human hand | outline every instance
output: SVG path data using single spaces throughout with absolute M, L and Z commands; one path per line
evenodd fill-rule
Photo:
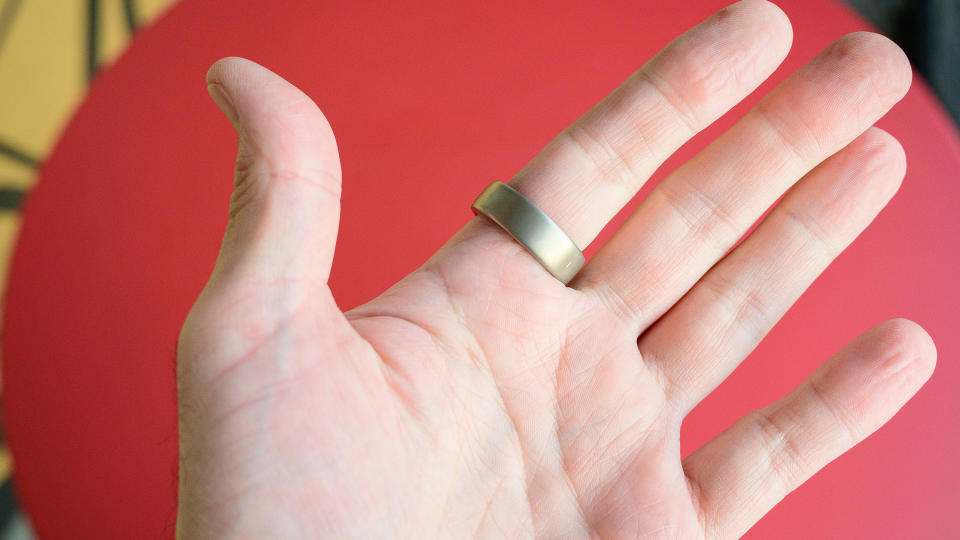
M 327 285 L 339 219 L 340 168 L 334 136 L 311 99 L 265 69 L 240 59 L 222 59 L 208 72 L 211 93 L 239 133 L 239 155 L 229 223 L 215 270 L 183 327 L 178 356 L 181 458 L 178 532 L 185 536 L 418 537 L 733 537 L 741 534 L 809 476 L 878 428 L 915 393 L 932 372 L 937 352 L 924 330 L 905 320 L 883 322 L 847 345 L 786 397 L 745 417 L 683 460 L 678 437 L 682 418 L 746 357 L 804 290 L 876 215 L 897 189 L 906 168 L 903 152 L 892 136 L 870 126 L 905 94 L 910 82 L 910 66 L 898 47 L 878 35 L 859 33 L 843 37 L 773 91 L 738 123 L 661 183 L 567 288 L 507 234 L 483 216 L 475 217 L 426 263 L 378 298 L 342 314 Z M 749 0 L 733 5 L 678 38 L 550 144 L 510 182 L 585 247 L 674 150 L 756 88 L 778 65 L 790 47 L 791 26 L 781 11 L 765 1 Z M 790 190 L 746 240 L 729 251 L 771 204 Z

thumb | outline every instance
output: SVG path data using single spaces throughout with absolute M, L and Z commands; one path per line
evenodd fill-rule
M 229 212 L 230 217 L 213 278 L 231 274 L 268 282 L 292 280 L 325 283 L 329 275 L 338 228 L 341 172 L 335 138 L 325 117 L 308 96 L 266 68 L 241 58 L 224 58 L 213 64 L 207 74 L 208 92 L 238 133 L 238 152 L 234 185 Z

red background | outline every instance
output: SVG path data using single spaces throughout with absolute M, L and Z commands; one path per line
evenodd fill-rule
M 468 203 L 491 178 L 507 179 L 547 141 L 671 39 L 721 6 L 721 1 L 565 3 L 486 2 L 472 6 L 436 1 L 411 4 L 184 0 L 154 26 L 141 33 L 128 53 L 98 80 L 45 165 L 37 189 L 30 195 L 7 298 L 3 359 L 5 425 L 15 457 L 18 492 L 41 537 L 116 538 L 170 536 L 174 531 L 176 487 L 175 341 L 182 321 L 212 267 L 225 223 L 235 147 L 232 132 L 205 92 L 204 71 L 218 57 L 237 54 L 261 62 L 300 86 L 320 104 L 337 133 L 344 169 L 343 219 L 331 283 L 343 309 L 367 300 L 416 266 L 471 216 Z M 882 319 L 905 315 L 925 325 L 938 344 L 940 359 L 935 377 L 892 422 L 786 499 L 748 535 L 755 538 L 939 538 L 960 535 L 956 517 L 960 434 L 953 398 L 960 374 L 953 360 L 959 348 L 956 274 L 960 221 L 954 216 L 960 148 L 956 133 L 922 81 L 916 80 L 906 99 L 878 124 L 901 139 L 910 165 L 902 190 L 876 222 L 814 285 L 751 358 L 684 425 L 684 446 L 687 453 L 740 415 L 779 397 L 846 341 Z M 866 26 L 843 8 L 824 0 L 780 1 L 794 23 L 795 45 L 784 65 L 760 91 L 765 92 L 835 38 Z M 662 168 L 670 171 L 746 111 L 743 104 L 685 147 Z M 426 200 L 433 201 L 421 214 L 399 210 Z

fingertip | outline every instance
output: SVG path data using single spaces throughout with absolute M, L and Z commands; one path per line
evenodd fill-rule
M 866 60 L 871 68 L 871 75 L 877 79 L 878 88 L 890 94 L 895 95 L 897 100 L 905 95 L 912 82 L 912 67 L 908 58 L 902 49 L 895 43 L 887 37 L 879 33 L 864 31 L 858 31 L 843 36 L 833 44 L 832 51 L 842 59 L 847 57 Z
M 208 85 L 213 84 L 223 84 L 234 79 L 233 74 L 241 70 L 246 65 L 258 65 L 251 61 L 240 57 L 228 56 L 220 59 L 216 61 L 211 65 L 206 74 L 206 81 Z
M 867 171 L 875 188 L 888 200 L 894 195 L 901 185 L 906 172 L 906 155 L 902 145 L 892 134 L 874 126 L 867 129 L 857 140 L 860 145 L 859 158 L 863 163 L 863 169 Z
M 852 355 L 846 357 L 854 362 L 849 366 L 862 374 L 855 378 L 862 380 L 863 387 L 858 390 L 870 395 L 864 399 L 872 400 L 876 399 L 889 400 L 886 407 L 877 407 L 889 409 L 890 403 L 898 402 L 897 408 L 911 398 L 932 375 L 936 361 L 936 348 L 928 333 L 915 322 L 902 318 L 898 318 L 882 322 L 861 335 L 852 345 Z
M 792 24 L 787 14 L 776 4 L 768 0 L 744 0 L 742 1 L 750 3 L 752 8 L 757 10 L 759 14 L 763 19 L 767 26 L 774 33 L 782 38 L 787 44 L 787 50 L 792 43 L 793 35 L 793 31 Z
M 774 49 L 781 57 L 785 57 L 791 46 L 793 37 L 793 31 L 791 22 L 786 14 L 779 6 L 767 0 L 741 0 L 722 9 L 716 13 L 715 18 L 719 24 L 725 24 L 728 19 L 741 31 L 746 30 L 761 31 L 767 34 L 767 47 Z
M 878 60 L 890 75 L 893 82 L 892 86 L 902 95 L 906 94 L 912 82 L 913 73 L 910 61 L 906 54 L 899 45 L 883 34 L 867 32 L 858 32 L 868 38 L 868 42 L 873 49 Z
M 218 60 L 211 65 L 205 76 L 208 92 L 213 100 L 228 119 L 239 134 L 241 130 L 240 118 L 235 98 L 233 94 L 245 64 L 257 65 L 245 59 L 237 57 L 225 57 Z
M 213 63 L 207 71 L 206 78 L 209 93 L 243 138 L 249 150 L 275 157 L 280 169 L 287 171 L 330 168 L 331 163 L 340 164 L 336 152 L 336 142 L 327 118 L 308 95 L 273 71 L 248 59 L 230 56 L 222 58 Z
M 902 145 L 897 138 L 888 132 L 876 126 L 871 126 L 863 135 L 868 147 L 876 148 L 885 165 L 897 168 L 905 168 L 906 162 L 906 155 Z
M 911 359 L 911 368 L 916 374 L 921 384 L 930 378 L 935 368 L 937 357 L 937 351 L 935 343 L 927 331 L 917 323 L 909 319 L 903 318 L 896 318 L 881 323 L 878 327 L 884 334 L 885 340 L 889 342 L 892 350 L 900 352 Z
M 839 235 L 839 246 L 844 248 L 873 221 L 900 188 L 905 174 L 905 155 L 901 145 L 892 135 L 880 129 L 871 127 L 857 137 L 845 147 L 819 165 L 795 187 L 787 200 L 789 204 L 801 206 L 811 215 L 815 215 L 825 228 Z
M 205 78 L 207 85 L 217 84 L 219 81 L 218 75 L 224 68 L 223 64 L 228 61 L 231 57 L 226 57 L 218 60 L 211 64 L 206 73 Z

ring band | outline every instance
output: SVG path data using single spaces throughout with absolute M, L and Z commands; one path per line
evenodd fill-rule
M 483 214 L 501 227 L 523 246 L 557 279 L 565 284 L 572 280 L 585 263 L 585 257 L 578 247 L 560 227 L 535 205 L 514 189 L 503 182 L 494 181 L 482 191 L 471 206 L 475 214 Z

